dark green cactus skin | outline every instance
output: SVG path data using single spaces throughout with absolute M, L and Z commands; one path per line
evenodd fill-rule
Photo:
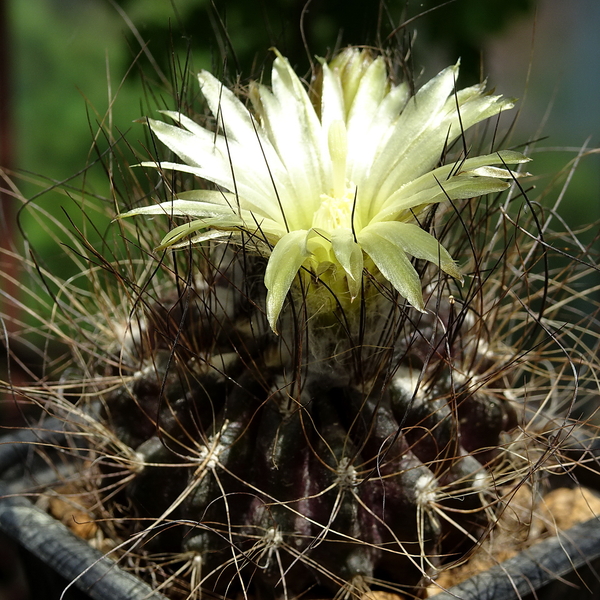
M 111 501 L 130 507 L 130 532 L 144 530 L 148 518 L 161 519 L 161 526 L 148 532 L 145 550 L 199 557 L 201 588 L 229 598 L 247 589 L 261 598 L 319 597 L 366 584 L 375 589 L 381 584 L 421 597 L 433 566 L 458 559 L 476 544 L 489 525 L 485 508 L 495 493 L 486 472 L 494 463 L 501 434 L 517 424 L 510 404 L 489 400 L 483 393 L 445 384 L 442 353 L 424 370 L 423 385 L 412 394 L 402 367 L 391 376 L 372 376 L 367 386 L 345 363 L 302 369 L 302 376 L 294 375 L 293 362 L 257 313 L 242 303 L 228 304 L 218 296 L 229 288 L 219 283 L 209 294 L 188 292 L 184 310 L 176 303 L 150 312 L 144 343 L 139 343 L 137 372 L 123 388 L 105 395 L 103 420 L 146 463 Z M 421 364 L 429 348 L 413 340 L 396 349 L 399 364 Z M 432 324 L 424 321 L 423 332 Z

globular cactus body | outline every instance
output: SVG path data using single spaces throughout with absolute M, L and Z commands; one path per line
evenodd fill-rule
M 289 378 L 294 366 L 274 335 L 258 312 L 245 320 L 233 310 L 226 321 L 241 324 L 242 333 L 232 329 L 208 340 L 200 307 L 212 303 L 200 291 L 188 306 L 187 326 L 169 352 L 155 340 L 168 340 L 169 323 L 154 319 L 153 343 L 140 344 L 139 364 L 154 365 L 137 371 L 125 389 L 117 389 L 104 397 L 104 420 L 123 441 L 131 445 L 141 465 L 116 499 L 127 498 L 138 517 L 168 520 L 172 524 L 147 547 L 154 548 L 162 537 L 170 552 L 196 557 L 202 589 L 225 595 L 252 588 L 263 597 L 295 597 L 300 595 L 383 586 L 419 595 L 427 582 L 444 563 L 458 559 L 477 543 L 489 524 L 486 508 L 496 492 L 486 469 L 493 467 L 501 433 L 517 425 L 509 401 L 488 404 L 477 391 L 470 393 L 466 384 L 455 391 L 440 375 L 448 356 L 439 352 L 427 367 L 398 367 L 392 376 L 358 379 L 352 360 L 329 360 L 304 368 L 302 377 Z M 431 342 L 413 343 L 408 350 L 402 340 L 390 354 L 402 353 L 402 364 L 422 364 L 421 356 Z M 251 361 L 237 350 L 251 321 L 263 337 L 254 341 Z M 217 296 L 230 292 L 220 285 L 209 292 Z M 130 531 L 139 529 L 133 518 Z

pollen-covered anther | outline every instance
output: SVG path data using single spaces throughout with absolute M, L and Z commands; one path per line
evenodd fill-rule
M 352 229 L 352 215 L 356 192 L 356 186 L 349 184 L 343 193 L 337 196 L 321 194 L 321 203 L 313 218 L 313 226 L 316 230 L 321 229 L 325 231 L 333 231 L 340 228 Z

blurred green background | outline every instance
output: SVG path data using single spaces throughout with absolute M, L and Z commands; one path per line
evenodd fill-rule
M 590 135 L 589 148 L 598 145 L 600 128 L 600 44 L 596 35 L 600 24 L 600 4 L 595 0 L 485 0 L 367 2 L 363 0 L 263 1 L 231 0 L 8 0 L 10 43 L 13 79 L 14 166 L 37 181 L 19 184 L 27 196 L 66 224 L 69 216 L 81 226 L 80 208 L 82 177 L 72 177 L 97 158 L 91 141 L 110 110 L 111 128 L 115 136 L 124 135 L 132 147 L 141 150 L 145 127 L 134 122 L 158 104 L 175 108 L 162 80 L 144 51 L 150 53 L 167 80 L 176 87 L 180 70 L 208 68 L 228 77 L 258 75 L 269 56 L 268 47 L 277 46 L 304 73 L 310 67 L 300 28 L 301 21 L 311 55 L 325 55 L 339 45 L 384 43 L 395 27 L 408 20 L 409 24 L 391 37 L 406 43 L 411 39 L 415 48 L 410 63 L 418 84 L 461 56 L 462 62 L 461 85 L 471 84 L 485 74 L 500 93 L 521 98 L 522 114 L 511 141 L 514 145 L 547 135 L 537 148 L 531 171 L 540 176 L 538 189 L 569 161 Z M 569 222 L 578 225 L 600 218 L 600 169 L 597 155 L 580 164 L 562 210 Z M 50 261 L 59 251 L 26 211 L 19 220 L 36 250 Z M 110 192 L 102 166 L 85 171 L 85 189 L 109 202 Z M 73 188 L 72 198 L 51 191 L 38 195 L 54 183 L 67 180 Z M 100 240 L 109 219 L 99 220 L 97 233 L 89 229 L 85 233 Z M 110 141 L 100 136 L 96 146 L 105 151 Z M 154 103 L 146 100 L 151 92 L 160 96 Z M 56 268 L 69 270 L 63 260 Z M 126 143 L 119 146 L 127 154 Z

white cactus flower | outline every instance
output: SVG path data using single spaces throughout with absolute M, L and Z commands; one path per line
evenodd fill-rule
M 528 161 L 522 154 L 509 150 L 465 159 L 436 168 L 444 149 L 468 128 L 513 106 L 513 101 L 486 93 L 484 83 L 454 92 L 459 64 L 445 69 L 411 97 L 408 84 L 392 85 L 383 58 L 351 47 L 322 67 L 322 75 L 310 93 L 279 52 L 273 64 L 271 88 L 257 83 L 250 86 L 251 111 L 209 72 L 199 73 L 200 88 L 217 122 L 216 132 L 204 128 L 178 112 L 164 111 L 177 125 L 149 119 L 152 132 L 184 162 L 165 162 L 144 164 L 191 173 L 217 185 L 219 189 L 179 193 L 173 201 L 132 210 L 121 216 L 165 214 L 193 219 L 172 231 L 162 240 L 162 247 L 179 247 L 216 239 L 248 240 L 248 235 L 261 244 L 269 258 L 265 274 L 267 317 L 274 330 L 286 297 L 297 276 L 312 284 L 320 282 L 336 295 L 337 305 L 348 306 L 361 292 L 364 268 L 381 281 L 383 277 L 413 306 L 421 311 L 424 305 L 420 279 L 408 256 L 430 261 L 454 278 L 462 278 L 448 251 L 416 223 L 415 216 L 429 205 L 449 199 L 470 198 L 508 188 L 515 174 L 505 166 Z

